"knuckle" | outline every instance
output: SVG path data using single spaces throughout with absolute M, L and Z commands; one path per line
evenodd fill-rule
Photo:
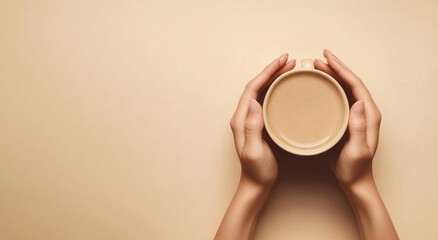
M 246 147 L 242 153 L 242 157 L 246 162 L 248 164 L 256 164 L 259 160 L 264 158 L 265 156 L 264 152 L 259 149 L 247 148 Z
M 230 120 L 229 124 L 231 129 L 234 130 L 235 130 L 236 122 L 235 123 L 235 119 L 233 116 Z
M 245 131 L 250 132 L 254 131 L 258 128 L 259 124 L 259 121 L 257 119 L 253 118 L 248 118 L 245 122 L 245 127 L 244 125 Z
M 365 127 L 361 127 L 356 129 L 356 134 L 360 136 L 365 136 L 366 134 L 366 128 Z
M 254 85 L 253 81 L 251 81 L 247 83 L 245 87 L 246 90 L 252 90 L 254 87 Z
M 350 152 L 350 156 L 349 156 L 353 161 L 360 162 L 365 162 L 370 160 L 371 159 L 371 155 L 369 151 L 365 148 L 361 148 L 354 151 Z
M 354 129 L 354 130 L 357 134 L 361 134 L 365 135 L 366 133 L 366 122 L 362 119 L 353 119 L 350 123 L 350 128 Z
M 379 124 L 382 120 L 382 114 L 380 110 L 378 109 L 377 108 L 376 119 Z

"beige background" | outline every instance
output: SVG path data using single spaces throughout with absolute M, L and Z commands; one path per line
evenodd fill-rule
M 365 80 L 383 114 L 381 141 L 374 168 L 378 186 L 402 239 L 434 239 L 438 234 L 436 225 L 438 194 L 437 128 L 438 56 L 437 1 L 196 1 L 49 1 L 12 1 L 0 0 L 0 239 L 212 239 L 234 191 L 239 177 L 239 165 L 233 146 L 229 121 L 245 84 L 275 57 L 286 51 L 298 59 L 321 57 L 323 48 L 331 49 Z M 351 209 L 324 162 L 287 159 L 281 163 L 280 179 L 259 222 L 255 239 L 359 239 Z

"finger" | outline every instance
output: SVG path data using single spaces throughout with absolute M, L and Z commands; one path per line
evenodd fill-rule
M 276 59 L 270 64 L 246 86 L 244 91 L 240 99 L 237 107 L 233 116 L 231 120 L 231 125 L 234 137 L 237 152 L 241 152 L 243 146 L 245 141 L 244 132 L 244 126 L 248 111 L 249 104 L 251 99 L 256 99 L 258 94 L 258 93 L 265 83 L 269 81 L 275 73 L 285 65 L 287 60 L 287 54 L 283 54 L 282 56 Z
M 341 62 L 330 53 L 326 50 L 324 54 L 330 67 L 338 76 L 340 81 L 350 88 L 354 96 L 357 100 L 361 99 L 368 100 L 374 103 L 368 90 L 360 79 L 352 72 Z
M 288 57 L 289 59 L 289 54 L 285 53 L 278 58 L 278 61 L 280 66 L 279 68 L 275 68 L 275 63 L 273 67 L 272 64 L 269 65 L 252 80 L 248 83 L 247 87 L 251 87 L 255 89 L 261 89 L 263 85 L 264 85 L 272 79 L 272 78 L 278 70 L 282 68 L 287 62 Z
M 293 59 L 288 62 L 273 75 L 270 80 L 266 82 L 258 93 L 257 98 L 257 100 L 261 102 L 262 103 L 268 89 L 271 84 L 281 75 L 287 72 L 292 70 L 296 65 L 296 61 L 297 60 Z
M 373 153 L 377 148 L 379 135 L 379 131 L 381 118 L 380 112 L 377 107 L 368 90 L 361 80 L 353 73 L 332 53 L 326 50 L 324 54 L 327 58 L 328 64 L 339 77 L 339 80 L 342 80 L 348 87 L 350 89 L 355 100 L 364 100 L 364 103 L 367 115 L 366 122 L 367 120 L 367 133 L 368 145 Z
M 287 72 L 292 70 L 296 65 L 296 59 L 293 59 L 288 62 L 280 69 L 273 75 L 269 82 L 266 83 L 264 87 L 268 86 L 276 79 L 281 75 Z
M 349 122 L 348 126 L 349 132 L 350 137 L 348 143 L 349 147 L 353 147 L 355 149 L 351 149 L 356 153 L 361 151 L 361 147 L 362 148 L 366 147 L 368 151 L 367 138 L 367 127 L 365 113 L 365 109 L 364 102 L 365 101 L 361 100 L 354 103 L 350 111 Z
M 332 70 L 329 65 L 323 62 L 323 61 L 319 59 L 315 59 L 314 64 L 315 69 L 322 71 L 328 74 L 334 78 L 337 79 L 340 77 Z
M 355 101 L 355 99 L 352 94 L 350 89 L 344 82 L 339 80 L 339 76 L 331 69 L 329 65 L 325 63 L 321 60 L 319 59 L 315 59 L 314 63 L 315 69 L 322 71 L 333 77 L 342 87 L 346 94 L 350 104 L 354 103 Z
M 269 65 L 252 80 L 247 84 L 247 88 L 249 88 L 257 92 L 258 91 L 262 89 L 267 83 L 269 83 L 279 70 L 281 70 L 286 64 L 288 59 L 288 55 L 287 53 L 282 55 L 278 58 L 279 68 L 275 63 Z
M 247 157 L 253 159 L 258 159 L 262 158 L 264 153 L 263 149 L 264 149 L 262 137 L 263 124 L 263 120 L 262 109 L 259 103 L 255 99 L 251 99 L 249 105 L 247 117 L 245 123 L 244 131 L 245 133 L 245 140 L 244 147 Z
M 325 58 L 332 57 L 336 59 L 344 68 L 350 70 L 352 72 L 350 68 L 345 64 L 335 55 L 330 51 L 328 49 L 324 49 L 323 54 Z
M 339 82 L 350 89 L 355 99 L 358 100 L 363 99 L 370 103 L 373 108 L 369 110 L 376 110 L 377 107 L 370 93 L 361 79 L 354 74 L 338 57 L 328 50 L 324 50 L 324 55 L 327 59 L 328 65 L 338 77 Z M 370 114 L 373 115 L 372 111 L 370 111 Z

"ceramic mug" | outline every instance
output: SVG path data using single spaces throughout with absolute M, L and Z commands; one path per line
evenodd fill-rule
M 265 127 L 269 135 L 275 143 L 283 149 L 291 153 L 298 155 L 307 156 L 319 154 L 326 151 L 334 146 L 341 139 L 345 132 L 348 124 L 349 114 L 349 103 L 346 95 L 340 84 L 332 77 L 324 72 L 314 69 L 313 60 L 309 59 L 302 60 L 302 68 L 292 70 L 281 75 L 271 84 L 265 96 L 263 104 L 263 112 Z

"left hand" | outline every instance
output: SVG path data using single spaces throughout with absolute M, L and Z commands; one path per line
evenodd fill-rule
M 334 162 L 334 172 L 341 186 L 350 187 L 354 184 L 363 182 L 372 178 L 372 160 L 377 149 L 379 136 L 379 131 L 381 120 L 381 114 L 369 91 L 361 79 L 350 70 L 341 60 L 328 50 L 325 50 L 323 55 L 327 58 L 328 65 L 320 60 L 315 60 L 315 68 L 325 72 L 335 78 L 344 88 L 355 103 L 351 106 L 348 128 L 349 134 L 347 141 L 343 147 L 336 162 Z
M 288 58 L 288 54 L 284 54 L 269 64 L 266 68 L 247 84 L 238 104 L 237 108 L 230 122 L 231 128 L 233 133 L 236 150 L 239 157 L 242 169 L 242 177 L 260 186 L 270 186 L 276 181 L 278 173 L 278 166 L 274 154 L 266 142 L 262 138 L 262 132 L 264 125 L 261 105 L 256 100 L 262 90 L 280 75 L 285 72 L 292 70 L 295 66 L 295 60 L 291 60 L 287 62 Z

